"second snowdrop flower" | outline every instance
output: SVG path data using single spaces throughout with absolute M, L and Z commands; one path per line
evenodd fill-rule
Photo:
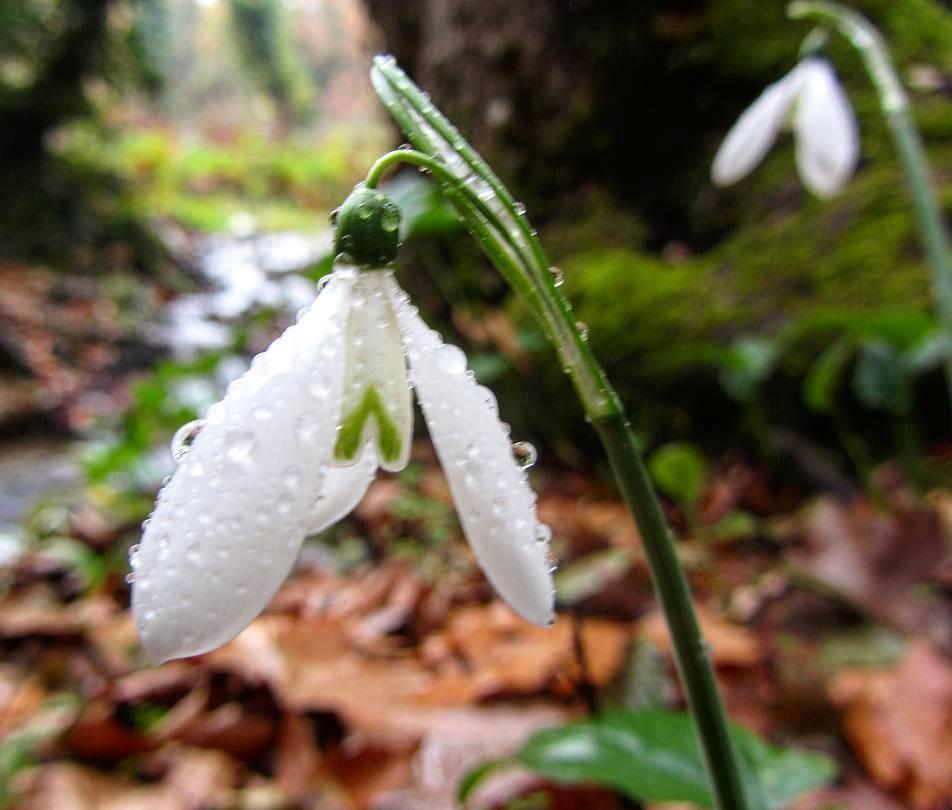
M 265 606 L 291 569 L 304 537 L 336 522 L 358 504 L 379 467 L 396 472 L 407 465 L 412 434 L 411 382 L 451 488 L 465 534 L 493 586 L 515 610 L 532 623 L 547 624 L 552 618 L 554 592 L 548 558 L 549 529 L 537 520 L 534 495 L 497 412 L 493 393 L 476 383 L 462 351 L 445 343 L 422 321 L 388 268 L 398 246 L 399 209 L 381 192 L 359 186 L 339 210 L 337 224 L 338 262 L 314 305 L 265 352 L 209 412 L 160 497 L 134 557 L 133 610 L 146 655 L 158 661 L 207 652 L 240 632 Z
M 745 177 L 764 158 L 783 126 L 790 125 L 794 131 L 798 172 L 805 186 L 818 197 L 828 197 L 838 192 L 855 170 L 859 154 L 859 143 L 856 122 L 847 98 L 828 61 L 817 57 L 807 57 L 782 79 L 768 87 L 741 116 L 727 135 L 716 156 L 712 168 L 712 178 L 717 185 L 729 185 Z

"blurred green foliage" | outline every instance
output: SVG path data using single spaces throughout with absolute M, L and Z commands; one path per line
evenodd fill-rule
M 309 75 L 289 34 L 287 13 L 281 0 L 229 0 L 233 33 L 238 50 L 249 73 L 260 87 L 273 99 L 285 124 L 291 125 L 307 119 L 312 113 L 315 91 Z
M 519 764 L 560 783 L 575 784 L 597 784 L 613 788 L 633 800 L 653 802 L 691 802 L 704 807 L 715 807 L 689 713 L 653 709 L 636 711 L 616 710 L 568 725 L 543 730 L 535 734 L 509 759 L 489 762 L 470 772 L 461 783 L 458 793 L 461 802 L 465 802 L 489 775 L 502 767 Z M 780 809 L 803 793 L 831 779 L 836 773 L 834 762 L 822 754 L 772 746 L 750 731 L 735 725 L 730 731 L 743 761 L 749 797 L 757 797 L 752 806 Z
M 248 131 L 225 145 L 190 141 L 161 128 L 137 129 L 121 133 L 105 133 L 95 127 L 75 126 L 64 137 L 59 152 L 72 165 L 97 164 L 135 191 L 136 204 L 144 216 L 169 218 L 188 228 L 206 232 L 224 231 L 232 214 L 252 210 L 262 230 L 317 229 L 316 216 L 323 216 L 348 193 L 355 179 L 383 146 L 374 132 L 363 132 L 344 126 L 329 129 L 317 139 L 287 139 L 276 143 L 265 140 L 261 135 Z

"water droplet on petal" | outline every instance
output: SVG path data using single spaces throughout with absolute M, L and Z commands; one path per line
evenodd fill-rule
M 552 535 L 552 530 L 546 523 L 538 523 L 536 527 L 536 542 L 542 545 L 547 545 L 551 539 Z
M 439 350 L 437 361 L 440 368 L 444 373 L 454 375 L 461 374 L 466 370 L 467 362 L 464 352 L 455 346 L 447 344 Z
M 177 463 L 183 460 L 188 453 L 197 437 L 205 424 L 204 420 L 198 419 L 186 423 L 179 428 L 174 434 L 170 443 L 170 448 L 173 459 Z
M 553 285 L 556 287 L 561 287 L 564 282 L 564 275 L 561 269 L 556 266 L 549 267 L 549 272 L 552 277 Z
M 483 386 L 479 386 L 477 390 L 485 405 L 495 419 L 498 415 L 498 405 L 495 395 L 487 388 Z
M 530 442 L 520 441 L 512 444 L 512 452 L 516 462 L 522 470 L 528 470 L 536 463 L 538 455 L 536 449 Z
M 130 585 L 135 583 L 136 579 L 136 575 L 135 572 L 131 572 L 125 575 L 125 582 Z
M 309 394 L 316 399 L 323 400 L 327 398 L 330 392 L 330 389 L 325 376 L 320 370 L 315 370 L 310 376 L 307 388 Z
M 323 276 L 318 280 L 317 285 L 317 293 L 320 294 L 328 284 L 331 281 L 332 275 L 330 273 Z
M 295 428 L 298 439 L 303 443 L 308 444 L 314 441 L 317 435 L 319 423 L 315 416 L 309 413 L 302 413 L 297 417 Z
M 288 467 L 283 471 L 281 481 L 286 488 L 293 490 L 298 488 L 301 482 L 302 477 L 300 471 L 295 467 Z
M 256 440 L 252 432 L 238 429 L 228 430 L 225 437 L 226 451 L 226 458 L 232 462 L 241 463 L 247 462 L 253 454 L 255 448 Z

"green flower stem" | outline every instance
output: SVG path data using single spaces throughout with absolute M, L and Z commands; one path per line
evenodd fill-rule
M 750 806 L 746 797 L 738 760 L 728 732 L 727 717 L 720 696 L 710 657 L 710 645 L 703 639 L 687 581 L 640 452 L 623 413 L 593 421 L 621 490 L 638 527 L 656 591 L 669 628 L 681 681 L 696 728 L 714 796 L 719 810 L 742 810 Z
M 637 526 L 671 635 L 678 669 L 694 722 L 719 810 L 745 810 L 750 807 L 738 758 L 734 750 L 707 645 L 702 636 L 685 574 L 622 404 L 578 328 L 569 303 L 556 285 L 542 246 L 522 210 L 485 162 L 389 57 L 377 57 L 372 74 L 374 88 L 415 147 L 442 167 L 438 170 L 415 156 L 408 161 L 430 170 L 497 267 L 518 293 L 525 295 L 561 359 L 578 392 L 586 414 L 601 439 L 620 488 Z M 368 185 L 377 182 L 384 171 L 409 152 L 401 150 L 378 161 L 368 176 Z
M 900 161 L 904 169 L 912 197 L 920 234 L 931 270 L 933 295 L 938 319 L 949 346 L 952 347 L 952 267 L 949 238 L 929 175 L 928 165 L 919 133 L 912 119 L 908 97 L 897 74 L 882 36 L 865 17 L 838 3 L 807 0 L 797 0 L 787 7 L 788 16 L 795 19 L 813 18 L 832 23 L 858 51 L 879 98 L 881 108 L 889 126 Z M 952 402 L 952 350 L 945 357 L 944 367 L 949 395 Z

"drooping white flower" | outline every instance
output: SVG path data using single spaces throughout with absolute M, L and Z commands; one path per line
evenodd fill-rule
M 817 196 L 828 197 L 838 192 L 854 171 L 859 155 L 859 142 L 856 122 L 848 100 L 828 62 L 817 57 L 809 57 L 800 62 L 791 72 L 767 88 L 741 116 L 729 132 L 717 153 L 712 168 L 712 178 L 717 185 L 729 185 L 745 177 L 763 158 L 784 126 L 791 124 L 795 135 L 797 168 L 804 185 Z
M 552 620 L 553 590 L 548 558 L 549 529 L 537 520 L 534 495 L 497 413 L 494 394 L 476 383 L 462 350 L 446 344 L 423 322 L 389 270 L 339 263 L 312 307 L 252 363 L 248 373 L 231 384 L 223 400 L 213 406 L 160 496 L 134 556 L 133 612 L 146 655 L 157 661 L 203 653 L 235 637 L 265 606 L 291 569 L 304 537 L 332 525 L 357 505 L 379 467 L 396 472 L 407 464 L 412 436 L 411 382 L 455 499 L 465 535 L 494 588 L 527 621 L 544 625 Z

